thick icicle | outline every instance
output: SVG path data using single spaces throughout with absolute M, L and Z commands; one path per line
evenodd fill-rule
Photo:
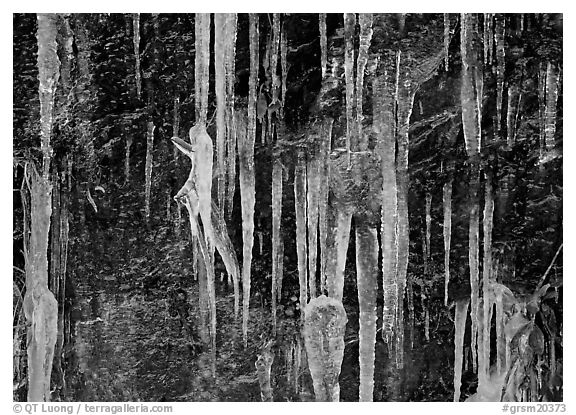
M 196 122 L 205 125 L 207 120 L 208 100 L 209 73 L 210 53 L 210 13 L 195 13 L 195 49 L 196 53 L 195 58 L 195 94 Z
M 147 143 L 146 150 L 145 173 L 145 219 L 148 224 L 150 215 L 150 201 L 151 191 L 152 173 L 153 143 L 155 126 L 153 122 L 149 121 L 147 124 Z
M 255 194 L 254 147 L 256 133 L 256 101 L 259 60 L 258 46 L 259 40 L 259 14 L 250 13 L 249 20 L 250 68 L 247 128 L 243 127 L 245 121 L 242 116 L 236 120 L 236 124 L 240 169 L 240 181 L 242 216 L 243 242 L 243 270 L 242 274 L 243 286 L 243 332 L 244 346 L 247 347 L 248 335 L 249 307 L 250 295 L 252 251 L 254 240 L 254 216 Z
M 460 398 L 460 394 L 462 371 L 462 369 L 464 338 L 469 300 L 467 299 L 460 299 L 456 303 L 454 323 L 455 327 L 455 337 L 454 341 L 455 347 L 454 378 L 454 402 L 459 402 Z
M 320 260 L 320 294 L 326 294 L 326 262 L 328 258 L 327 251 L 328 247 L 327 243 L 328 231 L 328 206 L 329 188 L 330 166 L 329 162 L 331 147 L 331 136 L 333 123 L 333 119 L 330 118 L 323 121 L 321 129 L 320 158 L 320 186 L 319 209 L 319 226 L 320 248 L 321 255 Z
M 449 67 L 449 56 L 450 34 L 450 17 L 449 13 L 444 13 L 444 55 L 445 67 L 445 71 L 448 71 Z
M 319 28 L 320 36 L 321 58 L 321 67 L 322 79 L 324 79 L 326 75 L 327 63 L 327 38 L 326 17 L 326 13 L 319 13 Z
M 140 13 L 133 13 L 133 40 L 135 59 L 135 75 L 137 94 L 139 100 L 141 96 L 141 84 L 140 61 L 140 52 L 139 48 L 140 42 Z
M 52 155 L 51 137 L 54 118 L 54 99 L 60 71 L 60 63 L 57 53 L 57 14 L 37 14 L 37 39 L 38 49 L 37 60 L 39 88 L 41 149 L 42 153 L 42 173 L 39 175 L 34 164 L 27 164 L 24 173 L 24 179 L 30 193 L 30 232 L 29 239 L 24 235 L 25 245 L 26 291 L 23 302 L 23 309 L 27 325 L 28 401 L 50 401 L 50 381 L 54 356 L 54 350 L 58 334 L 58 302 L 48 287 L 49 276 L 48 261 L 48 245 L 50 226 L 52 187 L 49 174 Z
M 495 14 L 495 28 L 494 35 L 496 47 L 496 59 L 497 65 L 496 69 L 497 89 L 497 99 L 496 103 L 497 109 L 497 113 L 496 117 L 497 121 L 497 131 L 500 132 L 501 130 L 502 109 L 505 72 L 505 18 L 503 14 Z
M 452 179 L 450 179 L 443 185 L 443 197 L 444 219 L 443 229 L 444 245 L 444 271 L 445 275 L 444 288 L 444 305 L 448 306 L 448 291 L 450 276 L 450 259 L 451 239 L 452 217 Z
M 294 183 L 294 192 L 296 223 L 296 242 L 297 248 L 298 268 L 300 292 L 299 298 L 300 304 L 300 308 L 302 311 L 307 303 L 307 292 L 308 278 L 307 271 L 306 226 L 306 213 L 307 209 L 306 196 L 306 163 L 304 153 L 300 152 L 298 155 L 298 160 L 295 168 Z
M 311 300 L 306 307 L 303 333 L 310 372 L 312 377 L 316 401 L 321 402 L 327 401 L 332 402 L 339 402 L 340 394 L 340 389 L 338 381 L 344 354 L 344 337 L 347 320 L 345 309 L 339 300 L 322 295 Z
M 368 149 L 368 135 L 362 135 L 363 107 L 364 72 L 368 59 L 368 54 L 373 32 L 372 25 L 373 21 L 373 17 L 371 13 L 359 13 L 360 35 L 360 44 L 358 53 L 356 77 L 356 89 L 355 93 L 356 107 L 356 120 L 358 132 L 359 151 L 364 151 Z
M 354 125 L 353 111 L 355 99 L 354 98 L 354 38 L 356 21 L 356 17 L 355 13 L 344 13 L 345 59 L 345 64 L 344 62 L 345 72 L 346 89 L 345 91 L 346 113 L 346 149 L 348 153 L 348 165 L 350 168 L 350 153 L 355 142 L 352 138 L 355 132 Z
M 548 61 L 546 73 L 546 95 L 545 118 L 544 130 L 546 149 L 548 151 L 554 149 L 555 145 L 556 119 L 556 114 L 558 95 L 558 69 L 556 65 Z
M 481 140 L 480 117 L 481 109 L 479 105 L 477 85 L 477 58 L 474 46 L 477 35 L 477 16 L 472 14 L 462 14 L 461 52 L 463 69 L 461 92 L 462 114 L 465 141 L 469 162 L 469 200 L 470 208 L 469 231 L 469 261 L 471 290 L 472 342 L 471 341 L 473 367 L 476 369 L 477 356 L 476 347 L 478 304 L 479 293 L 478 289 L 479 225 L 479 205 L 478 198 L 480 166 L 480 146 Z
M 235 103 L 234 88 L 236 75 L 235 70 L 236 41 L 237 33 L 237 13 L 228 13 L 227 36 L 227 42 L 225 63 L 226 67 L 226 110 L 227 145 L 227 168 L 228 174 L 226 196 L 226 210 L 228 222 L 231 220 L 235 190 L 236 178 L 236 129 L 234 123 L 234 107 Z
M 283 259 L 281 251 L 281 237 L 282 197 L 283 185 L 282 181 L 283 169 L 280 159 L 275 159 L 272 174 L 272 291 L 272 310 L 274 334 L 276 333 L 276 307 L 277 301 L 281 300 L 281 292 L 278 285 L 280 268 L 279 264 Z
M 397 198 L 398 206 L 397 215 L 397 240 L 398 252 L 397 273 L 398 293 L 397 314 L 398 330 L 396 338 L 397 342 L 397 364 L 399 368 L 403 368 L 403 349 L 404 335 L 403 330 L 404 324 L 403 309 L 404 289 L 405 291 L 409 253 L 409 225 L 408 202 L 409 177 L 408 170 L 409 135 L 409 123 L 414 101 L 415 92 L 407 78 L 400 85 L 397 101 L 398 110 L 397 115 L 397 147 L 396 165 L 397 181 Z
M 364 402 L 373 402 L 374 368 L 376 333 L 377 311 L 376 300 L 378 289 L 378 263 L 379 249 L 377 229 L 369 224 L 356 221 L 356 253 L 357 283 L 359 307 L 359 356 L 360 378 L 359 401 Z
M 492 176 L 486 173 L 483 220 L 483 233 L 484 235 L 483 244 L 483 310 L 482 315 L 484 319 L 482 326 L 484 330 L 482 338 L 483 340 L 481 350 L 483 354 L 483 367 L 479 367 L 479 371 L 482 369 L 485 383 L 489 381 L 490 351 L 490 311 L 492 304 L 490 293 L 492 265 L 492 239 L 493 219 L 494 203 L 491 180 Z
M 227 14 L 221 13 L 214 13 L 214 58 L 215 80 L 216 110 L 216 147 L 217 169 L 217 182 L 218 208 L 223 216 L 224 211 L 226 168 L 226 143 L 227 139 L 226 128 L 226 105 L 227 101 L 226 96 L 226 59 L 230 59 L 226 55 L 226 44 L 228 40 L 228 18 Z
M 214 260 L 213 254 L 216 243 L 213 225 L 211 190 L 212 180 L 212 160 L 213 154 L 212 141 L 203 124 L 195 124 L 189 131 L 190 145 L 177 137 L 172 138 L 173 143 L 186 155 L 190 158 L 192 164 L 188 179 L 184 185 L 175 196 L 175 200 L 182 202 L 188 209 L 192 234 L 200 251 L 202 261 L 199 265 L 200 296 L 201 302 L 206 298 L 209 311 L 210 325 L 210 337 L 212 361 L 212 374 L 216 376 L 216 316 Z M 202 220 L 203 231 L 200 230 L 197 222 L 199 214 Z
M 384 74 L 375 78 L 373 86 L 373 96 L 374 130 L 378 137 L 378 145 L 377 150 L 380 156 L 383 181 L 382 203 L 381 236 L 382 268 L 384 300 L 382 321 L 383 321 L 382 337 L 391 351 L 394 331 L 394 322 L 398 298 L 397 275 L 397 241 L 396 232 L 397 210 L 397 190 L 395 160 L 395 123 L 393 91 L 393 73 L 385 72 Z
M 308 160 L 306 177 L 307 179 L 307 185 L 306 189 L 307 195 L 307 204 L 306 202 L 307 214 L 308 244 L 308 277 L 310 298 L 316 297 L 317 254 L 318 228 L 318 218 L 319 198 L 321 189 L 320 186 L 320 161 L 316 154 L 312 158 Z

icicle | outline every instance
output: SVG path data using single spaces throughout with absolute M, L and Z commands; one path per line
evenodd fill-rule
M 282 165 L 280 159 L 275 159 L 272 174 L 272 290 L 271 288 L 272 297 L 273 334 L 276 335 L 276 308 L 277 300 L 281 300 L 281 292 L 278 288 L 279 272 L 279 264 L 283 259 L 280 254 L 281 234 L 282 200 L 282 193 L 283 189 L 282 178 Z
M 495 26 L 494 39 L 496 46 L 496 56 L 497 66 L 496 70 L 497 86 L 497 131 L 500 132 L 501 130 L 502 105 L 503 99 L 503 94 L 505 75 L 505 17 L 501 14 L 495 14 Z
M 326 13 L 319 13 L 319 29 L 320 35 L 321 57 L 321 61 L 322 79 L 324 79 L 326 75 L 327 63 L 327 38 L 326 17 Z
M 397 177 L 398 203 L 397 235 L 398 257 L 397 267 L 398 277 L 398 292 L 397 315 L 398 327 L 397 344 L 398 356 L 398 368 L 403 368 L 403 346 L 404 336 L 402 328 L 404 323 L 403 310 L 404 288 L 405 290 L 409 253 L 409 224 L 408 201 L 409 177 L 408 173 L 409 129 L 409 123 L 414 101 L 415 92 L 406 78 L 400 87 L 397 102 L 398 109 L 397 118 L 398 122 L 396 168 Z
M 300 310 L 303 310 L 307 302 L 307 287 L 308 283 L 307 266 L 306 231 L 306 213 L 307 209 L 306 196 L 306 165 L 304 153 L 300 152 L 295 170 L 294 183 L 294 193 L 296 220 L 296 238 L 300 292 L 299 300 L 300 302 Z
M 147 124 L 147 143 L 146 150 L 145 173 L 145 219 L 148 224 L 150 217 L 150 197 L 151 193 L 152 173 L 152 162 L 153 154 L 152 156 L 155 125 L 150 120 Z
M 243 270 L 242 274 L 243 286 L 243 332 L 244 346 L 247 347 L 248 335 L 251 267 L 254 236 L 255 173 L 254 168 L 254 146 L 256 134 L 256 100 L 259 59 L 258 49 L 259 29 L 258 14 L 249 14 L 250 25 L 249 27 L 250 61 L 249 94 L 248 107 L 247 128 L 244 127 L 245 120 L 242 116 L 236 120 L 238 147 L 240 166 L 240 182 L 242 213 L 243 245 Z
M 341 301 L 323 295 L 312 299 L 306 307 L 303 333 L 310 372 L 312 377 L 316 401 L 321 402 L 325 401 L 334 402 L 340 402 L 340 387 L 338 382 L 344 353 L 344 337 L 347 318 L 346 313 Z
M 359 13 L 360 35 L 360 43 L 357 62 L 355 100 L 356 98 L 356 118 L 358 133 L 359 150 L 364 151 L 368 149 L 368 135 L 362 135 L 363 110 L 362 106 L 363 104 L 364 72 L 368 58 L 368 52 L 372 37 L 373 31 L 372 29 L 373 17 L 371 13 Z
M 452 179 L 443 185 L 443 196 L 444 218 L 443 234 L 444 238 L 444 265 L 445 271 L 444 294 L 444 305 L 448 306 L 448 289 L 450 277 L 450 255 L 452 218 Z
M 316 288 L 317 252 L 318 230 L 318 220 L 319 198 L 321 189 L 320 186 L 320 161 L 317 155 L 314 155 L 313 158 L 309 159 L 307 165 L 307 185 L 306 189 L 307 195 L 307 201 L 306 205 L 307 209 L 308 246 L 308 277 L 310 298 L 317 297 Z
M 491 179 L 492 180 L 491 174 L 486 174 L 483 219 L 483 235 L 484 233 L 483 245 L 483 314 L 484 320 L 483 325 L 484 329 L 483 338 L 483 344 L 482 348 L 484 365 L 483 369 L 486 379 L 488 381 L 490 361 L 490 311 L 492 303 L 490 296 L 491 277 L 492 265 L 492 241 L 493 219 L 494 204 Z
M 287 44 L 286 31 L 284 28 L 281 32 L 280 41 L 280 56 L 282 76 L 281 101 L 282 105 L 280 109 L 281 118 L 285 117 L 284 116 L 285 97 L 287 89 L 287 76 L 288 72 L 287 53 Z
M 546 73 L 546 95 L 545 118 L 544 130 L 546 149 L 548 151 L 554 149 L 555 145 L 556 119 L 556 114 L 558 95 L 558 69 L 556 65 L 548 61 Z
M 226 95 L 226 57 L 226 49 L 228 38 L 228 19 L 226 14 L 222 13 L 214 13 L 214 58 L 215 80 L 216 110 L 216 142 L 217 168 L 217 182 L 218 208 L 223 216 L 224 210 L 225 184 L 226 172 L 226 143 L 227 139 L 226 132 L 226 106 L 227 102 Z
M 473 366 L 476 370 L 476 347 L 478 304 L 478 283 L 479 231 L 479 204 L 478 199 L 479 181 L 481 132 L 480 127 L 480 117 L 481 109 L 478 105 L 478 90 L 475 90 L 478 74 L 476 70 L 477 64 L 474 48 L 477 24 L 476 15 L 462 14 L 461 50 L 463 69 L 461 92 L 462 112 L 462 117 L 466 147 L 470 172 L 469 187 L 470 218 L 469 223 L 469 261 L 471 292 L 472 340 L 471 346 Z
M 384 302 L 382 319 L 383 323 L 382 336 L 388 346 L 388 350 L 392 351 L 392 342 L 394 331 L 394 318 L 397 306 L 398 297 L 397 276 L 397 239 L 396 232 L 397 210 L 397 190 L 395 160 L 395 122 L 393 92 L 393 75 L 389 72 L 374 79 L 373 90 L 373 100 L 374 130 L 378 138 L 378 152 L 380 156 L 383 181 L 381 220 L 381 244 Z
M 444 13 L 444 43 L 445 65 L 445 71 L 448 71 L 449 67 L 449 56 L 450 34 L 450 17 L 449 13 Z
M 352 139 L 354 132 L 354 124 L 353 111 L 355 99 L 354 98 L 354 38 L 356 21 L 356 17 L 355 13 L 345 13 L 344 16 L 345 38 L 345 69 L 346 91 L 345 99 L 346 103 L 346 148 L 348 160 L 348 167 L 351 167 L 351 158 L 352 145 L 356 143 Z
M 195 104 L 196 112 L 196 121 L 205 125 L 207 120 L 208 100 L 209 73 L 210 55 L 210 13 L 195 13 L 195 49 L 196 53 L 195 60 L 195 94 L 196 100 Z
M 137 98 L 140 99 L 141 95 L 141 84 L 140 61 L 140 53 L 139 49 L 140 41 L 140 13 L 133 13 L 133 40 L 135 59 L 135 74 L 137 93 Z
M 359 401 L 364 402 L 373 402 L 375 349 L 376 337 L 376 323 L 377 319 L 376 312 L 376 300 L 378 289 L 378 264 L 379 248 L 377 230 L 369 224 L 358 221 L 356 225 L 356 253 L 357 283 L 359 307 L 359 356 L 360 378 Z
M 492 49 L 493 45 L 492 41 L 493 37 L 493 13 L 484 13 L 484 26 L 483 35 L 484 57 L 484 64 L 487 65 L 491 62 Z
M 227 107 L 226 122 L 228 146 L 227 151 L 227 166 L 228 174 L 226 196 L 227 205 L 226 208 L 227 218 L 230 223 L 232 214 L 236 180 L 236 129 L 234 123 L 234 110 L 235 100 L 234 93 L 235 77 L 236 79 L 235 68 L 236 40 L 237 34 L 237 13 L 229 13 L 227 26 L 227 42 L 225 63 L 226 67 L 226 97 Z
M 321 134 L 320 153 L 320 187 L 319 210 L 319 225 L 320 247 L 321 256 L 320 261 L 321 265 L 320 278 L 320 294 L 326 294 L 326 262 L 328 258 L 327 248 L 328 249 L 327 241 L 328 233 L 328 205 L 329 187 L 330 167 L 329 160 L 331 148 L 331 139 L 333 119 L 329 118 L 323 122 Z
M 456 305 L 454 322 L 455 328 L 455 339 L 454 341 L 455 347 L 454 380 L 454 402 L 459 402 L 460 398 L 460 393 L 462 369 L 464 338 L 468 308 L 469 302 L 467 298 L 463 300 L 457 300 Z

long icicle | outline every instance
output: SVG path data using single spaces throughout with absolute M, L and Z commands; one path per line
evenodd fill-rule
M 321 128 L 320 161 L 320 188 L 319 211 L 319 226 L 320 248 L 321 255 L 320 260 L 321 267 L 320 272 L 320 294 L 326 294 L 326 262 L 328 259 L 328 255 L 327 251 L 328 247 L 327 241 L 328 235 L 328 206 L 329 188 L 330 166 L 329 162 L 330 158 L 331 144 L 331 138 L 333 122 L 333 118 L 329 118 L 323 121 Z
M 243 283 L 243 330 L 244 346 L 247 347 L 247 337 L 249 314 L 250 288 L 252 253 L 254 238 L 254 215 L 255 193 L 254 148 L 256 133 L 256 101 L 259 61 L 259 15 L 251 12 L 249 19 L 250 67 L 248 113 L 248 123 L 247 132 L 240 151 L 240 180 L 242 207 L 243 251 L 243 271 L 242 275 Z M 240 130 L 237 122 L 237 130 Z M 240 147 L 240 136 L 238 144 Z
M 409 222 L 408 201 L 409 179 L 408 169 L 409 151 L 409 124 L 412 111 L 415 94 L 414 90 L 408 79 L 403 79 L 400 86 L 397 101 L 398 112 L 397 115 L 398 124 L 397 133 L 397 153 L 396 160 L 398 204 L 397 230 L 398 258 L 397 268 L 398 276 L 398 293 L 397 316 L 398 329 L 396 338 L 398 354 L 397 355 L 397 368 L 403 368 L 404 319 L 403 302 L 406 283 L 409 253 Z
M 443 201 L 444 221 L 443 226 L 444 248 L 444 271 L 445 275 L 444 288 L 444 305 L 448 306 L 448 291 L 450 276 L 450 259 L 451 239 L 452 217 L 452 179 L 450 179 L 443 185 Z
M 356 21 L 356 17 L 355 13 L 344 13 L 344 26 L 345 30 L 344 34 L 345 38 L 345 69 L 346 91 L 345 97 L 346 105 L 346 149 L 347 153 L 348 167 L 351 167 L 351 155 L 352 145 L 355 144 L 351 137 L 355 134 L 354 127 L 354 120 L 353 115 L 354 101 L 354 38 Z
M 307 166 L 307 174 L 306 172 L 307 184 L 306 190 L 307 196 L 307 204 L 306 202 L 307 214 L 308 244 L 308 278 L 310 299 L 317 297 L 316 288 L 317 263 L 318 219 L 320 189 L 320 161 L 318 155 L 314 154 L 308 161 Z
M 226 102 L 227 112 L 226 117 L 227 139 L 227 169 L 228 173 L 226 195 L 226 212 L 229 223 L 232 215 L 236 181 L 236 129 L 234 124 L 235 88 L 234 90 L 236 76 L 235 71 L 236 42 L 237 34 L 237 13 L 229 13 L 227 26 L 227 43 L 225 64 L 226 66 Z
M 296 213 L 296 242 L 297 248 L 298 268 L 300 291 L 299 299 L 300 303 L 300 309 L 302 313 L 307 303 L 307 287 L 308 283 L 307 268 L 306 231 L 306 210 L 306 163 L 304 154 L 300 152 L 295 170 L 294 181 L 295 215 Z
M 277 301 L 281 300 L 281 292 L 278 288 L 279 274 L 280 269 L 279 262 L 283 260 L 281 256 L 281 236 L 282 198 L 283 185 L 282 180 L 283 173 L 281 168 L 283 168 L 280 159 L 276 159 L 273 164 L 272 179 L 272 291 L 271 289 L 272 301 L 273 332 L 276 336 L 276 307 Z
M 222 216 L 224 213 L 226 166 L 226 144 L 227 140 L 226 121 L 226 59 L 230 59 L 226 55 L 226 44 L 228 40 L 228 19 L 226 14 L 222 13 L 214 13 L 214 58 L 215 80 L 216 110 L 216 146 L 217 168 L 217 183 L 218 207 Z
M 392 351 L 394 328 L 394 319 L 397 307 L 398 296 L 397 279 L 397 241 L 396 237 L 397 205 L 397 189 L 395 161 L 394 157 L 396 150 L 394 104 L 393 94 L 394 77 L 393 72 L 389 71 L 375 78 L 373 87 L 374 101 L 373 99 L 374 126 L 375 132 L 379 135 L 377 151 L 380 155 L 383 181 L 381 220 L 381 248 L 382 258 L 383 292 L 384 301 L 382 323 L 382 337 L 388 347 L 389 352 Z
M 368 54 L 373 32 L 372 26 L 373 22 L 373 17 L 371 13 L 360 13 L 359 17 L 360 31 L 360 43 L 357 62 L 356 89 L 355 93 L 356 107 L 356 120 L 358 132 L 359 151 L 364 151 L 368 149 L 368 135 L 362 135 L 363 109 L 363 97 L 364 75 L 365 68 L 368 60 Z
M 464 338 L 469 300 L 467 299 L 460 299 L 456 303 L 454 323 L 455 329 L 455 336 L 454 340 L 455 348 L 454 357 L 455 355 L 454 370 L 454 402 L 460 402 L 460 393 L 462 372 L 463 354 Z
M 488 386 L 489 378 L 490 354 L 490 310 L 492 303 L 490 296 L 490 285 L 492 266 L 492 240 L 493 220 L 494 202 L 491 182 L 492 178 L 490 174 L 486 174 L 483 219 L 483 231 L 484 235 L 483 244 L 483 273 L 482 277 L 483 281 L 483 334 L 482 338 L 483 340 L 481 349 L 483 356 L 483 367 L 479 367 L 479 390 L 484 385 Z M 483 370 L 481 375 L 480 370 Z
M 499 134 L 501 130 L 502 109 L 505 74 L 505 18 L 503 14 L 495 14 L 495 30 L 494 35 L 496 47 L 496 59 L 497 65 L 496 69 L 497 89 L 497 102 L 496 100 L 497 113 L 496 117 L 497 121 L 497 130 Z
M 462 14 L 461 52 L 463 69 L 461 92 L 462 114 L 466 147 L 469 163 L 469 202 L 470 206 L 469 231 L 469 263 L 471 292 L 472 340 L 471 345 L 473 366 L 476 370 L 477 356 L 476 346 L 478 306 L 479 240 L 479 207 L 478 196 L 480 176 L 480 147 L 481 141 L 480 114 L 481 110 L 477 96 L 478 92 L 475 88 L 477 84 L 477 56 L 474 46 L 477 35 L 477 16 L 472 14 Z
M 324 79 L 326 75 L 327 65 L 327 38 L 326 17 L 326 13 L 319 13 L 319 28 L 320 36 L 321 58 L 321 67 L 322 79 Z
M 249 314 L 250 286 L 252 250 L 254 243 L 254 212 L 255 196 L 254 153 L 255 130 L 247 126 L 247 122 L 245 114 L 241 111 L 238 111 L 236 121 L 240 174 L 240 185 L 242 216 L 243 255 L 242 274 L 243 300 L 243 333 L 244 347 L 247 347 Z
M 137 98 L 140 99 L 142 86 L 141 85 L 140 60 L 140 52 L 139 48 L 140 42 L 140 13 L 133 13 L 133 40 L 135 59 L 135 75 L 137 94 Z

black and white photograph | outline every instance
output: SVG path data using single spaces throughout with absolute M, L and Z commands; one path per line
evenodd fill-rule
M 563 170 L 563 13 L 433 13 L 353 13 L 354 2 L 341 13 L 62 13 L 12 13 L 12 312 L 13 413 L 86 413 L 173 412 L 168 403 L 227 402 L 444 402 L 467 412 L 453 402 L 500 402 L 493 413 L 570 412 L 564 403 Z

